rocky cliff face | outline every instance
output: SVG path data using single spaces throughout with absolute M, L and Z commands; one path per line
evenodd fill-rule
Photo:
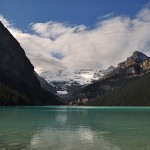
M 7 86 L 12 89 L 17 91 L 23 94 L 30 100 L 30 104 L 39 105 L 44 104 L 58 104 L 58 98 L 52 94 L 47 91 L 42 89 L 39 81 L 35 75 L 34 72 L 34 67 L 26 56 L 24 51 L 23 49 L 18 42 L 3 25 L 0 21 L 0 83 Z
M 128 67 L 133 65 L 138 64 L 148 59 L 149 57 L 142 53 L 138 51 L 135 51 L 132 56 L 127 58 L 127 60 L 118 64 L 118 68 L 120 68 L 124 69 Z
M 6 72 L 10 74 L 10 76 L 13 76 L 14 78 L 14 80 L 19 81 L 19 80 L 26 83 L 30 85 L 39 86 L 39 83 L 37 79 L 34 74 L 34 68 L 30 61 L 29 60 L 26 56 L 24 51 L 18 42 L 9 32 L 3 25 L 0 21 L 0 71 Z
M 125 76 L 129 78 L 135 77 L 141 75 L 143 72 L 148 71 L 149 67 L 150 69 L 150 62 L 149 64 L 150 59 L 149 57 L 142 53 L 138 51 L 135 51 L 132 56 L 128 57 L 126 61 L 119 63 L 117 68 L 115 69 L 117 70 L 114 70 L 113 74 L 117 74 L 121 76 L 119 77 Z
M 150 58 L 148 58 L 148 59 L 144 61 L 141 63 L 140 62 L 140 67 L 145 71 L 146 71 L 150 70 Z
M 90 100 L 94 99 L 101 98 L 104 96 L 108 95 L 114 91 L 116 91 L 121 88 L 125 85 L 131 82 L 136 79 L 137 79 L 146 74 L 149 72 L 150 72 L 150 58 L 141 52 L 135 51 L 132 56 L 127 59 L 127 60 L 123 62 L 118 64 L 118 67 L 109 73 L 104 76 L 98 81 L 95 83 L 89 85 L 82 89 L 77 98 L 81 99 L 80 101 L 81 103 L 82 99 L 86 98 Z M 149 77 L 149 74 L 148 75 Z

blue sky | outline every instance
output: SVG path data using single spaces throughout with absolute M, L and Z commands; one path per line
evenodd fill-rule
M 95 26 L 96 22 L 98 21 L 100 17 L 110 13 L 114 13 L 114 15 L 125 15 L 129 16 L 134 17 L 138 11 L 142 8 L 144 4 L 145 4 L 150 1 L 148 0 L 0 0 L 0 14 L 2 14 L 9 20 L 14 21 L 15 26 L 25 30 L 30 23 L 42 22 L 46 22 L 51 20 L 59 22 L 66 22 L 70 24 L 77 24 L 75 25 L 83 24 L 90 27 Z
M 54 72 L 67 71 L 81 69 L 106 69 L 111 65 L 117 66 L 119 62 L 123 61 L 135 51 L 140 51 L 150 56 L 150 0 L 42 0 L 0 0 L 0 19 L 3 23 L 18 41 L 24 49 L 31 62 L 35 66 L 35 70 L 39 73 L 47 71 L 51 73 Z

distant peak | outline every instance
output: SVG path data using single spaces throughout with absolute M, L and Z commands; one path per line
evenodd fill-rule
M 107 68 L 105 72 L 108 73 L 112 72 L 115 68 L 115 67 L 111 65 L 111 66 Z
M 143 62 L 144 61 L 148 59 L 149 57 L 141 52 L 139 51 L 134 51 L 132 56 L 128 57 L 126 61 L 125 59 L 125 61 L 118 64 L 118 67 L 121 68 L 125 68 L 134 64 Z
M 134 55 L 146 55 L 141 52 L 139 51 L 134 51 L 133 54 Z
M 139 51 L 134 51 L 133 56 L 130 57 L 133 57 L 135 61 L 140 62 L 141 62 L 149 58 L 148 56 L 143 53 Z
M 115 67 L 111 65 L 111 66 L 108 67 L 108 69 L 115 69 Z
M 135 52 L 135 54 L 138 53 L 143 53 L 139 51 L 134 51 L 133 55 Z

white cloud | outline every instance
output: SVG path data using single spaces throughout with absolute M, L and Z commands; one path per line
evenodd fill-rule
M 40 36 L 54 40 L 60 36 L 64 34 L 71 33 L 80 32 L 86 29 L 87 28 L 83 25 L 77 26 L 72 26 L 62 23 L 55 22 L 53 21 L 48 21 L 50 22 L 43 23 L 39 23 L 31 24 L 31 29 Z
M 27 55 L 35 67 L 38 72 L 45 71 L 52 71 L 50 72 L 61 70 L 70 70 L 84 68 L 105 68 L 112 64 L 113 65 L 117 65 L 119 62 L 124 60 L 134 52 L 132 51 L 138 50 L 150 55 L 150 9 L 148 5 L 140 11 L 135 18 L 131 19 L 130 17 L 124 16 L 117 16 L 105 17 L 104 16 L 105 20 L 100 20 L 97 24 L 95 28 L 91 29 L 83 25 L 68 25 L 68 24 L 51 21 L 44 23 L 35 23 L 30 25 L 34 33 L 26 33 L 16 28 L 6 19 L 2 16 L 0 16 L 0 19 L 15 37 L 21 44 L 25 51 Z M 63 58 L 59 59 L 55 58 L 60 54 Z M 52 54 L 57 54 L 56 57 Z

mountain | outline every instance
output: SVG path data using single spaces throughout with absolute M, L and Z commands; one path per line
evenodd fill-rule
M 27 57 L 23 49 L 18 42 L 4 26 L 0 21 L 0 105 L 44 105 L 53 104 L 53 105 L 61 103 L 59 98 L 53 94 L 42 88 L 39 81 L 35 75 L 34 72 L 34 68 L 30 61 Z
M 117 68 L 112 71 L 104 76 L 99 80 L 96 82 L 85 87 L 79 92 L 77 97 L 75 98 L 78 99 L 72 103 L 78 104 L 82 104 L 85 103 L 88 105 L 115 105 L 113 106 L 120 105 L 126 105 L 130 106 L 135 105 L 146 105 L 144 106 L 150 105 L 150 95 L 148 91 L 150 90 L 150 58 L 144 54 L 138 51 L 135 51 L 132 56 L 128 57 L 124 62 L 119 63 Z
M 60 71 L 52 74 L 51 72 L 43 72 L 39 75 L 41 76 L 52 86 L 57 89 L 57 95 L 61 97 L 62 98 L 67 99 L 69 100 L 74 98 L 77 92 L 78 93 L 81 88 L 85 86 L 98 80 L 107 73 L 109 73 L 115 69 L 115 67 L 111 66 L 106 70 L 100 69 L 96 70 L 92 69 L 82 69 L 70 71 Z
M 99 69 L 101 70 L 97 70 L 94 74 L 94 78 L 96 78 L 98 80 L 104 76 L 110 73 L 115 70 L 115 67 L 111 65 L 110 67 L 105 70 Z M 95 79 L 94 81 L 96 81 Z
M 40 83 L 41 87 L 45 89 L 46 90 L 47 90 L 52 93 L 55 94 L 57 93 L 55 92 L 57 92 L 55 87 L 51 86 L 44 78 L 40 76 L 35 72 L 35 74 Z
M 148 59 L 149 57 L 142 53 L 138 51 L 135 51 L 132 56 L 128 57 L 127 60 L 118 64 L 118 68 L 122 68 L 122 69 L 126 68 L 135 64 L 138 64 Z

